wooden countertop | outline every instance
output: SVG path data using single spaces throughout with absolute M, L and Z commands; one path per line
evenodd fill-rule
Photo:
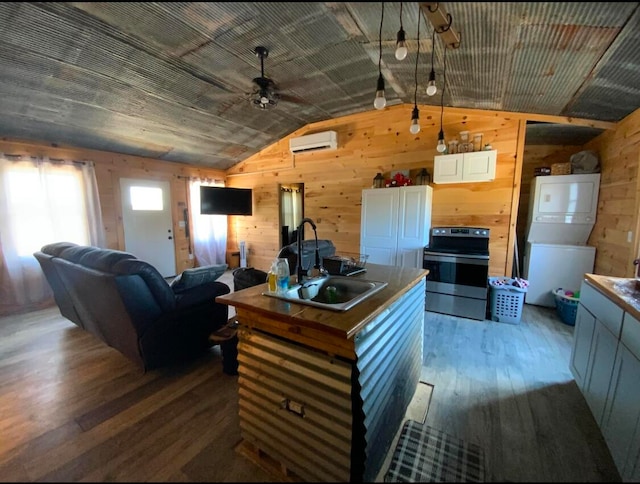
M 296 326 L 302 325 L 306 327 L 320 330 L 349 340 L 362 329 L 365 325 L 388 307 L 422 279 L 428 275 L 428 270 L 413 268 L 372 264 L 367 264 L 365 273 L 349 277 L 387 282 L 387 286 L 364 301 L 346 311 L 334 311 L 290 302 L 275 298 L 261 295 L 268 289 L 266 283 L 216 297 L 217 302 L 238 308 L 246 309 L 272 317 L 276 317 L 283 322 Z
M 591 274 L 585 274 L 585 279 L 601 292 L 635 318 L 640 320 L 640 290 L 636 289 L 636 282 L 634 278 L 621 278 Z

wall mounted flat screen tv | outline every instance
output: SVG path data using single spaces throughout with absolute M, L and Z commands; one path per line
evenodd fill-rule
M 200 213 L 208 215 L 252 215 L 252 189 L 222 187 L 200 186 Z

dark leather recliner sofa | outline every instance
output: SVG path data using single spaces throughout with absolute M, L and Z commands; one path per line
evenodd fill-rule
M 183 283 L 170 285 L 153 266 L 126 252 L 89 246 L 81 246 L 68 242 L 59 242 L 44 246 L 40 251 L 34 253 L 53 291 L 55 300 L 62 315 L 116 349 L 146 370 L 159 367 L 200 354 L 212 346 L 208 335 L 226 325 L 228 318 L 228 306 L 215 302 L 216 296 L 229 293 L 230 289 L 226 284 L 213 280 L 207 281 L 200 275 L 196 286 L 188 286 Z

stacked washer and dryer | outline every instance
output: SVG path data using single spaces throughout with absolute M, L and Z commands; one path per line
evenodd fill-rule
M 596 221 L 600 173 L 588 174 L 538 176 L 532 181 L 524 259 L 523 277 L 528 280 L 529 284 L 524 303 L 550 307 L 555 305 L 553 290 L 560 288 L 575 291 L 579 290 L 584 274 L 594 272 L 595 247 L 588 246 L 587 242 Z

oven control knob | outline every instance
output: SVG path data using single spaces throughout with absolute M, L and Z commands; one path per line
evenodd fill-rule
M 487 231 L 482 231 L 482 235 L 487 235 Z

